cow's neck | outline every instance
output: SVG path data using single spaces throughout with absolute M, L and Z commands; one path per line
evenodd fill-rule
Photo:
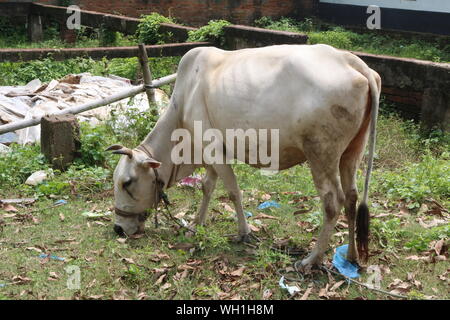
M 176 165 L 172 162 L 171 153 L 174 144 L 171 140 L 171 136 L 173 131 L 178 128 L 179 119 L 177 109 L 171 104 L 170 106 L 157 122 L 153 130 L 148 135 L 141 144 L 145 146 L 151 153 L 156 160 L 162 163 L 162 164 L 158 171 L 160 177 L 165 183 L 165 187 L 170 187 L 178 181 L 185 177 L 190 175 L 194 171 L 194 167 L 186 165 Z

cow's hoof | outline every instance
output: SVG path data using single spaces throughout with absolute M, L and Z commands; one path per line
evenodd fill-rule
M 240 243 L 251 243 L 254 239 L 255 241 L 255 236 L 250 232 L 251 233 L 244 234 L 240 234 L 236 236 L 235 237 L 235 242 Z
M 314 266 L 319 266 L 322 262 L 322 257 L 316 254 L 313 253 L 301 261 L 301 263 L 297 263 L 296 265 L 306 273 L 309 273 Z

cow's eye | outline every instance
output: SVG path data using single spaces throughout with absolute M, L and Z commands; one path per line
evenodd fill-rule
M 124 189 L 128 188 L 131 184 L 132 183 L 132 179 L 130 179 L 126 181 L 122 184 L 122 186 Z

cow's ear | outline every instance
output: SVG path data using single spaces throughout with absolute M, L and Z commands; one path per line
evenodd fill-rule
M 161 165 L 161 163 L 151 158 L 148 158 L 144 160 L 139 164 L 145 168 L 153 168 L 155 169 L 160 167 Z

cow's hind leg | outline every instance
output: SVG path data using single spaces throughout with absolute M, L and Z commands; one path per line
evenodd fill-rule
M 238 222 L 238 233 L 240 241 L 249 241 L 250 229 L 247 223 L 244 213 L 242 203 L 242 197 L 237 181 L 236 177 L 231 166 L 229 165 L 214 165 L 214 169 L 222 180 L 229 194 L 230 198 L 234 204 L 236 210 Z
M 209 165 L 206 169 L 206 174 L 202 181 L 202 185 L 203 197 L 202 201 L 201 206 L 193 223 L 197 225 L 202 225 L 205 223 L 207 212 L 211 197 L 215 188 L 217 179 L 217 174 L 215 170 Z
M 318 240 L 310 255 L 302 261 L 302 266 L 305 268 L 309 268 L 313 265 L 321 264 L 324 254 L 328 247 L 329 241 L 332 234 L 344 202 L 344 197 L 339 176 L 339 160 L 333 161 L 328 160 L 330 162 L 316 161 L 310 163 L 314 182 L 323 204 L 324 215 L 323 224 Z
M 360 162 L 359 157 L 356 157 L 352 154 L 344 154 L 341 159 L 340 166 L 340 172 L 342 185 L 345 196 L 345 201 L 344 206 L 348 224 L 349 236 L 349 244 L 347 256 L 347 260 L 353 262 L 357 262 L 357 255 L 355 241 L 355 227 L 356 211 L 356 207 L 358 196 L 358 192 L 356 182 L 356 172 L 359 162 Z

